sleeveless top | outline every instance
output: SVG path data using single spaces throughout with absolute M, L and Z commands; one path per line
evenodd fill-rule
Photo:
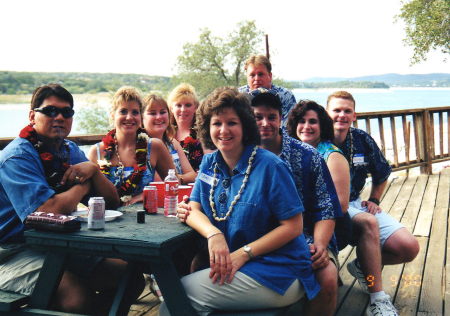
M 146 164 L 147 168 L 144 173 L 140 182 L 136 187 L 132 194 L 133 196 L 141 193 L 146 185 L 154 180 L 154 174 L 155 170 L 152 167 L 150 162 L 151 146 L 151 138 L 148 143 L 147 152 L 147 162 Z M 133 172 L 134 168 L 130 166 L 123 168 L 123 178 L 122 173 L 117 166 L 112 166 L 110 169 L 110 174 L 105 176 L 113 183 L 116 188 L 120 187 L 129 177 Z M 96 143 L 97 151 L 98 160 L 101 160 L 100 147 L 100 143 Z
M 356 245 L 356 240 L 353 239 L 353 228 L 351 220 L 347 211 L 344 216 L 336 219 L 335 230 L 335 234 L 339 251 L 345 248 L 349 244 Z M 335 145 L 329 141 L 321 141 L 316 148 L 316 149 L 326 162 L 331 154 L 334 152 L 340 153 L 345 157 L 342 151 Z
M 183 174 L 181 164 L 178 153 L 175 148 L 172 142 L 167 142 L 169 143 L 165 143 L 167 147 L 172 158 L 173 162 L 175 166 L 176 172 L 179 174 Z
M 337 152 L 343 155 L 343 152 L 335 145 L 330 141 L 322 141 L 317 145 L 316 150 L 319 152 L 326 162 L 327 162 L 329 155 L 334 152 Z

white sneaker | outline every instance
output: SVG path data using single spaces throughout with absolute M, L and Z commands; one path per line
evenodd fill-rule
M 366 315 L 369 316 L 398 316 L 397 310 L 396 309 L 390 300 L 390 296 L 388 294 L 383 297 L 375 300 L 375 302 L 371 304 L 370 305 L 367 310 Z
M 357 260 L 358 259 L 354 259 L 354 260 L 348 263 L 347 265 L 347 269 L 351 275 L 355 277 L 360 285 L 362 289 L 365 293 L 369 294 L 368 285 L 365 276 L 361 270 L 361 269 Z

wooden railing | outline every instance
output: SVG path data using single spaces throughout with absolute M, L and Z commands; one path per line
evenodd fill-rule
M 399 170 L 420 167 L 422 173 L 430 174 L 432 171 L 432 164 L 435 163 L 450 160 L 450 155 L 449 151 L 450 145 L 450 107 L 443 107 L 403 110 L 371 112 L 366 112 L 357 114 L 357 121 L 355 121 L 354 126 L 365 130 L 374 137 L 386 157 L 390 162 L 394 170 Z
M 391 164 L 394 170 L 402 170 L 416 167 L 420 167 L 422 173 L 430 174 L 432 171 L 432 164 L 435 163 L 450 160 L 450 155 L 449 151 L 450 145 L 450 106 L 444 107 L 389 111 L 369 112 L 365 112 L 357 114 L 357 120 L 354 124 L 354 126 L 365 130 L 372 135 Z M 103 135 L 77 135 L 68 137 L 80 145 L 91 145 L 100 141 Z M 0 138 L 0 149 L 2 149 L 14 138 Z

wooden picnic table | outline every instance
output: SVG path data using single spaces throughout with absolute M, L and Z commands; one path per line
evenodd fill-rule
M 110 222 L 105 222 L 105 230 L 88 230 L 86 223 L 82 224 L 81 230 L 73 233 L 60 233 L 31 230 L 25 232 L 26 243 L 38 250 L 47 251 L 47 256 L 29 304 L 33 308 L 48 309 L 50 302 L 62 275 L 65 260 L 69 254 L 92 255 L 113 258 L 119 258 L 129 262 L 128 270 L 117 290 L 109 315 L 125 315 L 131 306 L 125 306 L 122 300 L 131 273 L 139 273 L 138 265 L 144 265 L 154 274 L 160 288 L 164 295 L 164 299 L 170 312 L 174 316 L 185 316 L 196 315 L 186 295 L 172 260 L 173 253 L 178 249 L 190 246 L 194 244 L 199 235 L 189 227 L 179 222 L 178 218 L 167 218 L 161 214 L 147 215 L 145 224 L 137 224 L 136 210 L 142 209 L 142 204 L 134 205 L 120 208 L 124 215 Z

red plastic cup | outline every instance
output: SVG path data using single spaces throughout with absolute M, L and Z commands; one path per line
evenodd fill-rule
M 186 185 L 180 185 L 178 188 L 178 202 L 180 202 L 184 199 L 183 198 L 185 195 L 190 196 L 192 190 L 192 186 Z
M 156 186 L 157 190 L 157 194 L 158 200 L 157 204 L 158 208 L 163 208 L 164 206 L 165 191 L 164 190 L 164 182 L 160 181 L 162 182 L 151 182 L 150 185 L 152 186 Z

